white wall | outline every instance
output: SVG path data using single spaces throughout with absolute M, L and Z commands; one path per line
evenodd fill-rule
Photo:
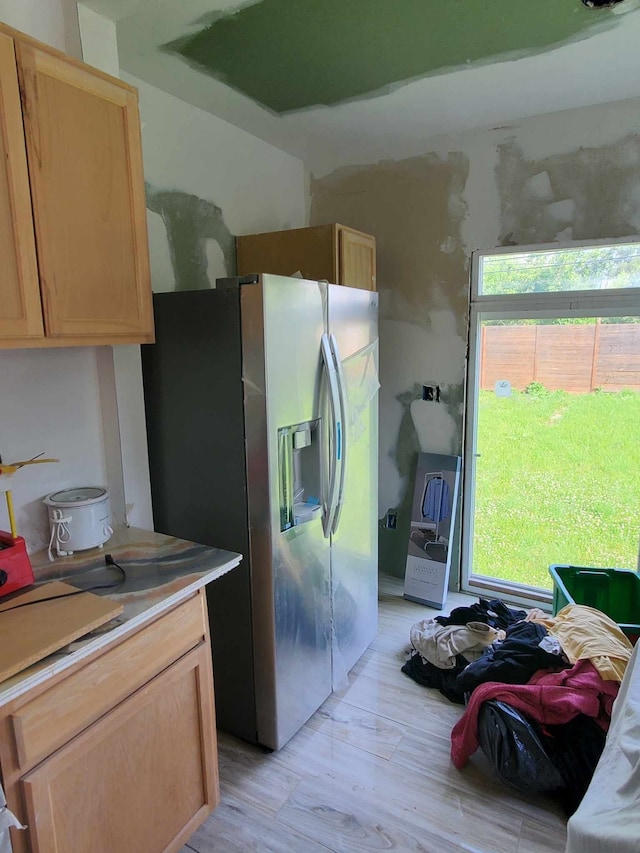
M 91 348 L 62 348 L 48 350 L 0 351 L 0 451 L 5 462 L 28 459 L 44 451 L 45 457 L 59 457 L 60 463 L 29 466 L 17 472 L 13 479 L 13 495 L 18 533 L 24 536 L 31 551 L 44 546 L 48 541 L 47 512 L 41 500 L 46 494 L 64 487 L 105 484 L 105 465 L 96 358 L 96 350 Z M 0 496 L 0 528 L 8 530 L 4 499 Z
M 77 11 L 75 0 L 0 0 L 0 21 L 9 25 L 77 58 L 81 58 L 81 52 Z
M 61 460 L 59 464 L 27 468 L 16 475 L 13 495 L 19 532 L 26 537 L 30 551 L 43 547 L 48 537 L 47 515 L 41 499 L 48 493 L 64 486 L 90 484 L 110 486 L 114 513 L 122 522 L 126 503 L 129 522 L 138 526 L 151 526 L 150 497 L 139 347 L 98 348 L 0 351 L 0 453 L 5 461 L 32 456 L 42 451 Z M 303 163 L 249 135 L 146 84 L 140 83 L 145 178 L 158 188 L 193 194 L 219 207 L 231 234 L 305 225 L 305 179 Z M 114 24 L 80 5 L 80 23 L 72 0 L 0 0 L 0 20 L 68 53 L 79 56 L 79 30 L 85 61 L 118 75 Z M 175 283 L 165 227 L 159 214 L 149 213 L 151 266 L 154 291 L 172 289 Z M 210 280 L 225 272 L 215 245 L 206 246 Z M 4 506 L 0 504 L 0 529 L 8 527 Z
M 0 351 L 0 453 L 6 462 L 31 457 L 43 451 L 46 456 L 60 457 L 59 464 L 31 466 L 15 474 L 13 493 L 18 532 L 26 538 L 29 550 L 36 550 L 48 542 L 48 524 L 46 510 L 41 500 L 49 492 L 70 485 L 95 484 L 104 485 L 106 481 L 104 444 L 98 384 L 97 350 L 92 348 Z M 0 20 L 72 55 L 79 55 L 78 27 L 74 4 L 63 0 L 0 0 Z M 9 528 L 3 498 L 0 502 L 0 528 Z
M 140 346 L 125 345 L 102 349 L 97 360 L 104 439 L 106 474 L 110 489 L 114 521 L 153 530 L 153 523 L 147 449 Z M 84 61 L 114 76 L 120 76 L 115 24 L 82 4 L 78 4 L 78 15 Z
M 0 356 L 0 450 L 5 461 L 32 456 L 41 451 L 61 459 L 59 464 L 25 469 L 14 477 L 14 501 L 19 532 L 25 536 L 30 552 L 43 546 L 48 539 L 47 515 L 40 499 L 49 492 L 65 486 L 94 484 L 110 486 L 114 519 L 149 528 L 152 523 L 138 347 L 1 351 Z M 82 58 L 78 10 L 73 0 L 0 0 L 0 20 L 78 58 Z M 83 9 L 87 33 L 85 54 L 94 52 L 93 64 L 113 74 L 118 73 L 115 27 L 105 20 Z M 0 506 L 0 526 L 6 526 L 3 510 Z M 93 415 L 86 415 L 88 405 Z
M 138 88 L 141 114 L 145 179 L 157 189 L 188 193 L 220 208 L 226 226 L 233 235 L 300 227 L 306 225 L 306 194 L 304 165 L 301 161 L 218 118 L 123 72 L 122 78 Z M 175 276 L 168 245 L 166 228 L 159 213 L 148 212 L 148 217 L 153 289 L 157 292 L 175 289 Z M 209 263 L 208 277 L 213 286 L 216 277 L 227 274 L 219 248 L 211 243 L 205 247 Z

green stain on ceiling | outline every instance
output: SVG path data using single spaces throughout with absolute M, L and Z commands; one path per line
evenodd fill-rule
M 586 37 L 617 22 L 611 10 L 589 10 L 578 0 L 427 0 L 266 0 L 241 7 L 234 12 L 213 14 L 202 29 L 163 46 L 164 50 L 181 55 L 190 65 L 230 85 L 278 114 L 317 105 L 330 105 L 388 89 L 401 83 L 470 64 L 539 53 L 567 41 Z

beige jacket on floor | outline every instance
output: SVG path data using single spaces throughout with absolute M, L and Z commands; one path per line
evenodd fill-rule
M 465 625 L 444 626 L 431 619 L 418 622 L 411 627 L 410 636 L 412 644 L 425 660 L 442 669 L 453 669 L 456 664 L 456 655 L 461 654 L 470 662 L 478 659 L 492 642 L 505 639 L 505 632 L 481 622 L 470 622 Z

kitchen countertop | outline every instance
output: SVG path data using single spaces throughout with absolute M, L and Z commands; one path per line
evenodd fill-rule
M 49 561 L 46 550 L 30 556 L 37 585 L 54 580 L 62 580 L 78 588 L 90 590 L 94 586 L 107 586 L 111 588 L 92 591 L 123 605 L 123 612 L 116 618 L 0 684 L 0 707 L 55 674 L 69 667 L 188 597 L 201 587 L 219 578 L 239 564 L 243 555 L 136 528 L 121 528 L 117 530 L 103 548 L 96 548 Z M 115 562 L 125 570 L 125 580 L 118 570 L 105 564 L 105 554 L 110 554 Z

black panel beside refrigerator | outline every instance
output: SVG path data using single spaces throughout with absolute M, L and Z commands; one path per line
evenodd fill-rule
M 239 291 L 206 292 L 158 294 L 153 298 L 157 344 L 142 346 L 142 357 L 154 527 L 159 532 L 246 555 L 238 567 L 207 588 L 210 626 L 221 626 L 211 632 L 216 684 L 216 719 L 219 727 L 249 741 L 256 741 L 256 731 L 251 624 L 251 596 L 246 493 L 244 423 L 242 400 Z M 233 602 L 233 621 L 229 625 L 229 602 Z

